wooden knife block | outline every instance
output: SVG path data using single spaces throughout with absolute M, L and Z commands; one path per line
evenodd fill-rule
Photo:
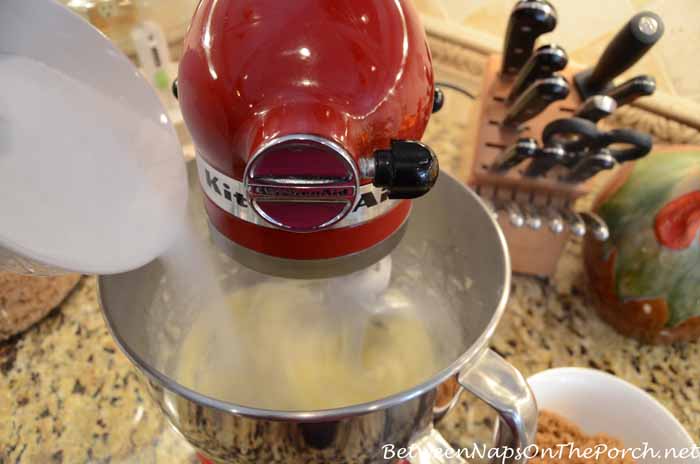
M 504 150 L 522 137 L 533 137 L 541 144 L 541 132 L 547 124 L 555 119 L 571 117 L 582 102 L 575 88 L 572 76 L 581 69 L 570 65 L 563 71 L 559 73 L 567 79 L 570 85 L 570 93 L 567 99 L 553 103 L 544 112 L 517 128 L 502 127 L 500 123 L 504 118 L 508 108 L 505 102 L 515 78 L 504 79 L 500 75 L 501 55 L 491 55 L 488 61 L 479 100 L 476 146 L 468 182 L 483 198 L 506 200 L 513 200 L 522 205 L 529 203 L 538 206 L 552 205 L 557 207 L 570 208 L 577 199 L 590 191 L 586 184 L 571 185 L 558 180 L 561 171 L 555 168 L 542 178 L 528 178 L 521 176 L 530 161 L 525 162 L 504 174 L 492 173 L 489 168 L 496 157 Z M 513 271 L 543 277 L 551 277 L 556 270 L 557 264 L 570 234 L 567 230 L 560 234 L 552 233 L 545 223 L 539 231 L 526 227 L 518 228 L 512 226 L 505 214 L 499 214 L 499 223 L 503 230 L 509 246 Z

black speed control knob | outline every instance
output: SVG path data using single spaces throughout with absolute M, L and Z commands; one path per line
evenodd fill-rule
M 417 198 L 425 194 L 434 186 L 439 174 L 439 164 L 436 156 L 429 147 L 419 142 L 395 140 L 391 142 L 391 148 L 387 150 L 381 150 L 374 153 L 374 185 L 388 190 L 390 199 L 410 199 Z

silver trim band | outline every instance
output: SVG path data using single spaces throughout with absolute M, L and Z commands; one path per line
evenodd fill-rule
M 252 208 L 243 182 L 232 178 L 214 168 L 198 154 L 196 160 L 201 187 L 205 195 L 214 203 L 223 210 L 241 220 L 261 226 L 271 228 L 277 228 L 261 217 Z M 390 211 L 400 203 L 396 200 L 388 200 L 386 189 L 378 188 L 371 184 L 360 186 L 359 190 L 358 201 L 348 215 L 329 229 L 341 228 L 358 225 L 374 219 Z

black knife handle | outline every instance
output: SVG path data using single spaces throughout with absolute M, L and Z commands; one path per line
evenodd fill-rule
M 491 171 L 499 173 L 504 173 L 515 167 L 526 159 L 536 156 L 538 149 L 537 141 L 533 138 L 522 138 L 502 152 L 493 162 L 491 166 Z
M 565 176 L 563 180 L 570 183 L 577 183 L 584 182 L 604 170 L 608 170 L 614 168 L 617 164 L 615 159 L 608 150 L 604 149 L 598 153 L 585 156 L 581 160 L 577 165 L 573 167 L 569 174 Z
M 542 133 L 542 140 L 545 146 L 556 145 L 560 145 L 565 146 L 567 150 L 571 150 L 575 151 L 590 147 L 591 144 L 596 142 L 601 135 L 595 123 L 588 120 L 576 117 L 570 118 L 563 118 L 552 121 L 545 127 Z
M 557 14 L 555 8 L 545 0 L 519 1 L 512 10 L 506 32 L 503 55 L 502 70 L 502 75 L 515 75 L 523 66 L 530 56 L 538 36 L 551 31 L 557 26 Z
M 539 151 L 526 170 L 523 175 L 530 178 L 539 177 L 544 175 L 556 166 L 561 164 L 566 158 L 566 151 L 560 146 L 553 146 L 549 147 L 545 147 Z
M 598 130 L 594 122 L 577 117 L 554 120 L 543 129 L 542 139 L 545 146 L 554 145 L 562 145 L 569 154 L 563 164 L 568 165 L 574 160 L 578 158 L 582 152 L 598 152 L 602 149 L 609 149 L 609 153 L 620 163 L 636 160 L 647 155 L 653 147 L 653 140 L 648 134 L 630 129 L 617 129 L 606 132 Z
M 573 116 L 576 117 L 588 120 L 595 123 L 606 117 L 610 116 L 618 107 L 617 101 L 612 97 L 605 95 L 594 95 L 586 100 L 579 108 Z
M 632 66 L 662 37 L 665 28 L 662 19 L 656 14 L 652 12 L 641 12 L 633 17 L 616 35 L 606 49 L 596 65 L 586 83 L 589 89 L 600 89 Z
M 564 148 L 566 152 L 566 155 L 562 161 L 561 165 L 569 169 L 570 169 L 577 165 L 583 157 L 588 154 L 584 151 L 574 151 Z
M 652 95 L 656 90 L 656 81 L 652 76 L 642 75 L 633 78 L 617 86 L 607 90 L 604 94 L 615 99 L 618 105 L 617 107 L 629 104 L 642 97 Z
M 559 71 L 563 70 L 568 65 L 568 56 L 563 48 L 554 44 L 549 44 L 538 48 L 528 60 L 518 74 L 507 99 L 508 102 L 512 102 L 534 82 L 539 79 L 548 77 Z
M 525 122 L 535 117 L 547 108 L 552 102 L 565 99 L 569 94 L 569 86 L 566 80 L 561 75 L 548 78 L 542 79 L 536 81 L 526 90 L 520 96 L 509 108 L 504 119 L 503 124 L 509 126 L 516 126 Z
M 653 147 L 653 139 L 648 134 L 630 129 L 616 129 L 602 134 L 600 142 L 602 147 L 608 147 L 611 154 L 618 163 L 622 163 L 636 160 L 641 158 L 650 153 Z

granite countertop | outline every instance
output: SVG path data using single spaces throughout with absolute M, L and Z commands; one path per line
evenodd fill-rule
M 134 369 L 112 340 L 101 316 L 94 277 L 85 277 L 61 307 L 28 332 L 0 345 L 0 417 L 0 463 L 107 463 L 180 464 L 197 462 L 193 451 L 166 422 L 139 382 Z M 617 334 L 597 317 L 587 298 L 580 257 L 582 243 L 573 240 L 568 245 L 555 278 L 550 282 L 528 277 L 515 277 L 508 309 L 492 342 L 492 347 L 504 356 L 527 376 L 545 369 L 560 366 L 584 366 L 611 372 L 641 387 L 652 394 L 682 422 L 696 441 L 700 441 L 700 342 L 670 346 L 646 346 Z M 433 119 L 425 140 L 439 153 L 443 169 L 462 174 L 466 150 L 464 134 L 470 130 L 469 117 L 474 102 L 454 92 L 447 91 L 448 100 L 444 110 Z M 440 429 L 454 445 L 466 446 L 474 439 L 487 438 L 494 417 L 465 394 L 460 403 L 440 425 Z M 476 77 L 459 82 L 472 90 L 479 87 Z M 450 79 L 450 72 L 443 72 L 441 78 Z

